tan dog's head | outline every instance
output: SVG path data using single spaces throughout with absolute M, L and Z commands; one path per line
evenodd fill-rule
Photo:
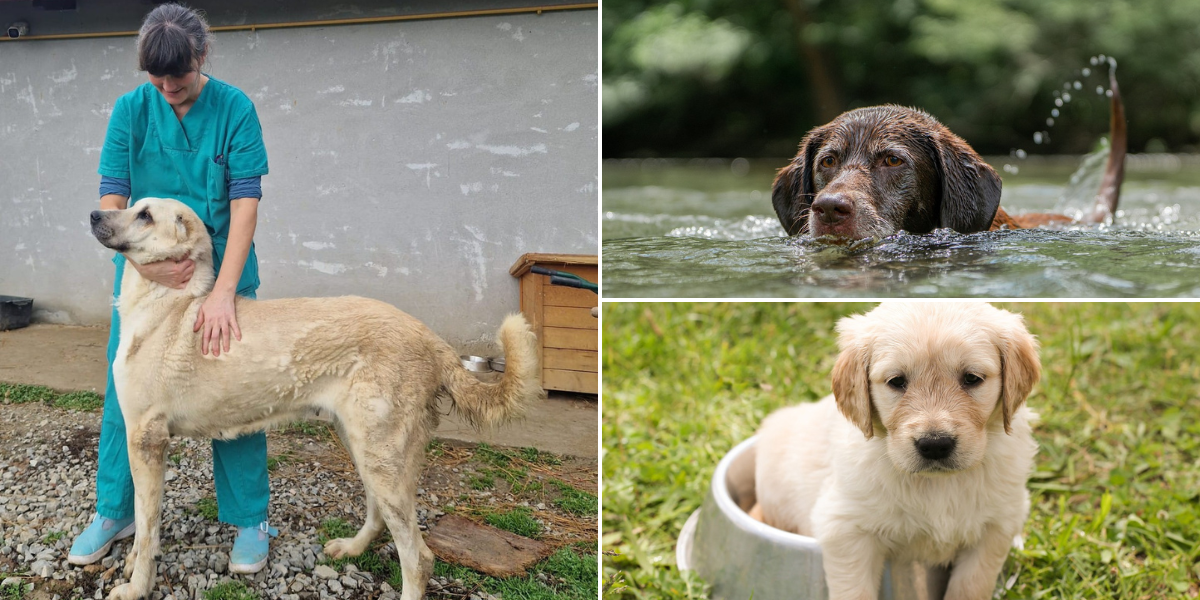
M 970 469 L 983 459 L 990 435 L 1010 434 L 1012 418 L 1041 376 L 1036 342 L 1018 315 L 981 303 L 886 303 L 867 314 L 848 317 L 838 324 L 841 351 L 833 371 L 833 388 L 839 411 L 869 438 L 879 434 L 886 436 L 887 454 L 897 468 L 912 473 L 944 473 Z
M 182 202 L 173 199 L 145 198 L 124 210 L 92 211 L 91 216 L 91 227 L 93 235 L 105 246 L 117 251 L 139 264 L 145 264 L 168 259 L 207 257 L 211 252 L 211 241 L 204 224 L 196 214 Z

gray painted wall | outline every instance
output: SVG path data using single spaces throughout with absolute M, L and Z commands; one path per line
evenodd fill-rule
M 265 179 L 256 240 L 261 269 L 260 298 L 356 294 L 386 300 L 423 320 L 449 340 L 461 344 L 492 337 L 504 314 L 518 310 L 518 286 L 507 268 L 525 252 L 597 253 L 598 245 L 597 11 L 584 11 L 219 33 L 206 72 L 243 89 L 255 102 L 263 128 L 272 172 Z M 116 98 L 146 80 L 137 70 L 132 37 L 0 43 L 0 294 L 34 296 L 40 320 L 85 324 L 107 323 L 112 276 L 111 253 L 90 238 L 86 215 L 98 205 L 96 168 L 109 114 Z

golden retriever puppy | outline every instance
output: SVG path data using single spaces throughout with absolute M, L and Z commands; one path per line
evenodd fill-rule
M 756 490 L 758 504 L 751 513 L 773 527 L 817 538 L 823 550 L 824 567 L 831 600 L 876 600 L 885 560 L 917 561 L 928 566 L 952 565 L 946 600 L 989 599 L 1007 554 L 1028 515 L 1029 499 L 1025 486 L 1036 450 L 1029 424 L 1035 417 L 1023 403 L 1040 376 L 1037 344 L 1018 315 L 981 303 L 886 303 L 867 314 L 848 317 L 838 324 L 840 352 L 832 373 L 833 395 L 818 402 L 778 410 L 764 421 L 757 441 Z

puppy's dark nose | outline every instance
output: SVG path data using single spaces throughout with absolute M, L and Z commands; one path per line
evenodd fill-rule
M 915 444 L 920 455 L 924 458 L 930 460 L 940 460 L 949 456 L 953 451 L 956 445 L 956 438 L 943 435 L 928 435 L 915 440 Z
M 835 225 L 849 219 L 853 214 L 853 203 L 846 195 L 838 193 L 819 195 L 811 206 L 811 210 L 815 213 L 821 222 L 827 225 Z
M 92 224 L 97 224 L 102 218 L 102 212 L 97 210 L 90 213 L 90 219 Z

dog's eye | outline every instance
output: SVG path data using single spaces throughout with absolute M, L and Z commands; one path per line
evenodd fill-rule
M 829 167 L 833 167 L 836 161 L 835 161 L 834 157 L 827 155 L 820 160 L 820 165 L 827 168 Z
M 962 382 L 964 386 L 971 387 L 977 386 L 983 382 L 983 378 L 979 376 L 972 373 L 968 373 L 963 376 Z
M 153 220 L 148 209 L 144 209 L 139 213 L 137 218 L 149 222 Z
M 887 381 L 887 385 L 895 390 L 902 391 L 906 390 L 907 384 L 907 379 L 903 376 L 897 376 L 892 378 Z
M 890 167 L 895 167 L 903 164 L 903 160 L 897 156 L 893 155 L 888 155 L 884 160 L 885 164 Z

